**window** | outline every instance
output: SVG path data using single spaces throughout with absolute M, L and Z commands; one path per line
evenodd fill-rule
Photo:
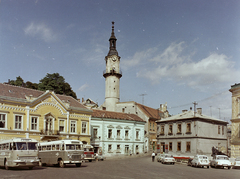
M 172 151 L 172 142 L 169 142 L 169 151 Z
M 191 151 L 191 142 L 186 142 L 186 151 L 189 152 Z
M 169 126 L 169 134 L 172 134 L 172 127 L 173 127 L 171 123 Z
M 177 151 L 181 151 L 181 142 L 177 142 Z
M 96 138 L 97 138 L 98 134 L 98 129 L 94 128 L 93 131 L 93 137 Z
M 164 125 L 161 125 L 161 130 L 160 134 L 162 134 L 163 136 L 164 132 Z
M 224 135 L 224 126 L 222 126 L 222 135 Z
M 220 134 L 220 126 L 218 126 L 218 134 Z
M 139 131 L 136 131 L 136 139 L 139 139 Z
M 117 138 L 120 139 L 120 132 L 121 134 L 120 130 L 117 130 Z
M 37 130 L 37 124 L 38 118 L 36 117 L 31 117 L 31 130 Z
M 136 145 L 136 150 L 138 153 L 139 147 L 139 145 Z
M 181 134 L 181 124 L 178 124 L 177 127 L 177 133 Z
M 70 129 L 71 133 L 76 133 L 76 121 L 71 121 Z
M 65 131 L 64 126 L 64 122 L 66 121 L 62 120 L 59 120 L 59 132 L 65 132 L 64 129 Z
M 5 128 L 5 126 L 6 114 L 0 114 L 0 128 Z
M 155 130 L 154 127 L 154 122 L 153 125 L 153 130 Z
M 191 133 L 191 123 L 187 123 L 186 129 L 186 133 Z
M 108 138 L 112 138 L 112 129 L 109 129 L 108 132 Z
M 16 115 L 15 118 L 15 129 L 22 129 L 22 116 Z
M 82 122 L 82 133 L 87 133 L 87 122 Z
M 117 147 L 117 152 L 119 153 L 121 149 L 120 146 L 120 144 L 118 144 Z
M 128 132 L 129 134 L 128 130 L 125 130 L 125 138 L 128 138 Z
M 108 145 L 108 152 L 111 152 L 112 150 L 112 145 L 110 145 L 112 144 Z

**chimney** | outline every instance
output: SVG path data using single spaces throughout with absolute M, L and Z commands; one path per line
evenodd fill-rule
M 192 110 L 192 107 L 190 107 L 190 110 Z
M 197 108 L 197 114 L 202 115 L 202 108 Z

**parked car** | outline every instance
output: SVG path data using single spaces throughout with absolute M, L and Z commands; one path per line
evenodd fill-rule
M 240 157 L 237 157 L 235 160 L 232 168 L 240 168 Z
M 193 160 L 191 162 L 191 166 L 200 167 L 204 168 L 205 165 L 208 169 L 210 165 L 210 163 L 208 157 L 204 155 L 197 155 L 195 156 L 194 156 Z
M 161 162 L 164 155 L 165 154 L 162 154 L 158 153 L 157 156 L 157 162 Z
M 161 159 L 162 164 L 168 164 L 166 163 L 173 164 L 174 165 L 176 161 L 175 160 L 172 155 L 168 154 L 165 154 L 162 159 L 162 161 Z
M 193 159 L 194 158 L 189 158 L 187 164 L 187 166 L 191 166 L 191 162 Z
M 216 167 L 214 168 L 219 167 L 223 168 L 225 167 L 229 169 L 231 169 L 231 162 L 230 162 L 228 157 L 225 155 L 215 155 L 211 161 L 210 163 L 211 167 Z

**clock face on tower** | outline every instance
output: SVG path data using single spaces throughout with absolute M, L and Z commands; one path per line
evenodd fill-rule
M 109 59 L 115 62 L 118 58 L 116 55 L 114 55 L 109 58 Z

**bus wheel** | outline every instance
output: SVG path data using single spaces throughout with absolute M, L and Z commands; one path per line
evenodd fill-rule
M 92 162 L 92 160 L 89 160 L 89 162 Z
M 34 167 L 29 167 L 29 170 L 32 170 L 33 168 Z
M 66 167 L 65 166 L 64 162 L 62 161 L 64 160 L 60 160 L 59 162 L 59 166 L 62 168 Z
M 76 167 L 80 167 L 81 165 L 81 163 L 76 163 Z
M 6 170 L 9 170 L 8 163 L 6 159 L 5 158 L 4 166 Z

